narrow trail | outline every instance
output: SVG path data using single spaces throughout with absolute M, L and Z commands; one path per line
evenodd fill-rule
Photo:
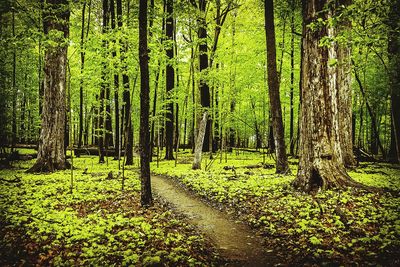
M 161 197 L 175 206 L 178 211 L 184 214 L 189 218 L 190 222 L 197 226 L 203 233 L 211 239 L 219 250 L 221 255 L 230 261 L 235 262 L 229 266 L 272 266 L 274 257 L 271 252 L 266 252 L 262 245 L 262 239 L 256 235 L 249 227 L 241 223 L 236 223 L 224 213 L 209 206 L 190 194 L 182 188 L 174 181 L 166 177 L 152 175 L 152 189 Z

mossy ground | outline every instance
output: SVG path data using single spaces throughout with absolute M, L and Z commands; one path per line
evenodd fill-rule
M 156 198 L 154 207 L 145 210 L 140 207 L 139 192 L 140 188 L 137 164 L 126 168 L 125 192 L 121 192 L 121 178 L 116 178 L 118 171 L 118 162 L 109 158 L 107 163 L 101 165 L 97 163 L 97 157 L 82 156 L 74 159 L 74 179 L 73 194 L 70 193 L 70 170 L 38 175 L 25 173 L 35 160 L 13 162 L 14 170 L 0 170 L 0 178 L 10 180 L 20 176 L 20 182 L 0 182 L 0 236 L 2 241 L 0 247 L 0 265 L 28 264 L 49 265 L 174 265 L 219 265 L 223 263 L 207 240 L 165 203 Z M 238 219 L 248 223 L 264 237 L 266 249 L 274 251 L 282 264 L 299 265 L 374 265 L 395 266 L 400 264 L 400 197 L 398 193 L 400 189 L 400 167 L 388 164 L 364 163 L 349 173 L 353 178 L 367 185 L 390 188 L 392 193 L 371 193 L 354 189 L 325 191 L 314 195 L 303 194 L 292 189 L 290 185 L 297 171 L 296 160 L 290 158 L 292 174 L 288 176 L 276 175 L 273 169 L 243 167 L 258 164 L 264 160 L 260 153 L 244 152 L 228 154 L 211 161 L 207 156 L 203 156 L 203 170 L 191 171 L 192 154 L 180 152 L 176 167 L 174 161 L 154 161 L 151 166 L 152 172 L 173 177 L 184 186 L 213 205 L 232 214 Z M 273 165 L 273 158 L 266 157 L 265 163 Z M 111 170 L 115 179 L 107 179 L 107 175 Z M 234 166 L 236 170 L 225 170 L 224 166 Z
M 70 194 L 70 170 L 62 171 L 51 174 L 26 174 L 25 171 L 33 164 L 35 160 L 13 162 L 14 170 L 0 170 L 0 178 L 10 180 L 20 176 L 20 182 L 11 182 L 1 181 L 0 188 L 0 265 L 54 265 L 59 266 L 82 265 L 86 266 L 137 265 L 145 266 L 164 265 L 181 265 L 190 266 L 217 265 L 221 262 L 207 239 L 203 236 L 181 216 L 175 213 L 168 205 L 159 199 L 155 199 L 153 208 L 145 209 L 140 208 L 140 184 L 136 167 L 127 166 L 125 172 L 125 191 L 121 191 L 121 178 L 116 179 L 118 171 L 118 162 L 109 158 L 107 163 L 99 165 L 96 157 L 83 156 L 74 160 L 74 179 L 73 192 Z M 107 179 L 109 171 L 113 172 L 113 179 Z
M 275 168 L 246 168 L 245 166 L 260 164 L 264 157 L 258 153 L 244 151 L 216 157 L 213 161 L 203 155 L 203 170 L 191 171 L 191 154 L 181 153 L 176 164 L 172 161 L 161 161 L 152 165 L 152 172 L 175 178 L 183 185 L 215 206 L 232 213 L 236 217 L 254 227 L 264 236 L 266 249 L 273 249 L 284 264 L 297 265 L 322 264 L 359 265 L 371 265 L 398 266 L 400 262 L 400 198 L 399 194 L 400 184 L 400 166 L 377 163 L 361 163 L 357 169 L 349 171 L 350 176 L 361 183 L 371 186 L 387 188 L 392 192 L 373 193 L 350 188 L 346 190 L 330 190 L 311 195 L 295 191 L 290 185 L 294 178 L 297 170 L 296 159 L 290 159 L 292 174 L 287 176 L 275 175 Z M 273 159 L 267 156 L 264 163 L 273 164 Z M 226 166 L 235 167 L 235 171 L 223 169 Z

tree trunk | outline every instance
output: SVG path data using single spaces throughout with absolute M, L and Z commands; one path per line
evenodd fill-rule
M 32 172 L 50 172 L 68 167 L 65 159 L 64 138 L 66 110 L 66 71 L 67 49 L 65 38 L 69 38 L 69 15 L 68 0 L 51 0 L 47 1 L 48 7 L 44 11 L 44 32 L 48 37 L 50 32 L 55 30 L 63 32 L 62 36 L 55 37 L 54 45 L 48 46 L 45 54 L 44 75 L 44 94 L 42 118 L 41 131 L 39 144 L 37 162 L 27 171 Z
M 352 126 L 353 125 L 352 120 L 353 115 L 352 112 L 352 90 L 351 86 L 352 82 L 351 80 L 352 76 L 351 69 L 351 51 L 350 44 L 338 44 L 337 49 L 337 64 L 336 68 L 337 74 L 338 99 L 339 129 L 342 129 L 339 133 L 340 142 L 342 153 L 342 157 L 345 167 L 353 167 L 357 165 L 353 152 L 353 141 L 352 135 L 353 131 Z M 345 31 L 350 29 L 351 25 L 350 21 L 348 19 L 344 19 L 339 26 L 339 30 L 343 30 Z M 350 5 L 352 0 L 339 0 L 339 4 L 346 6 Z
M 17 141 L 17 114 L 16 107 L 17 103 L 18 91 L 16 87 L 16 49 L 14 46 L 13 51 L 13 69 L 12 74 L 13 72 L 12 85 L 13 94 L 12 99 L 12 134 L 11 145 L 13 151 L 15 145 Z M 15 12 L 13 9 L 12 14 L 12 36 L 15 37 Z
M 115 143 L 114 150 L 114 159 L 119 159 L 120 145 L 120 139 L 119 124 L 120 126 L 119 118 L 120 120 L 119 111 L 119 71 L 115 63 L 114 70 L 114 95 L 115 127 L 115 138 L 114 145 Z M 111 25 L 113 30 L 115 31 L 116 27 L 115 5 L 114 0 L 111 0 Z M 112 56 L 114 60 L 117 58 L 116 48 L 114 48 L 112 52 Z M 113 43 L 116 44 L 118 40 L 114 39 L 113 38 Z M 118 30 L 120 30 L 120 28 L 118 25 Z
M 390 26 L 388 46 L 388 50 L 390 63 L 390 78 L 391 100 L 391 117 L 392 121 L 391 126 L 391 140 L 389 161 L 400 163 L 400 94 L 400 33 L 398 27 L 400 20 L 400 0 L 395 0 L 392 4 L 390 11 L 390 21 L 389 19 Z
M 280 101 L 279 85 L 276 62 L 276 53 L 275 34 L 274 23 L 273 0 L 265 0 L 265 25 L 267 49 L 267 61 L 269 96 L 272 119 L 272 124 L 273 128 L 276 158 L 276 173 L 285 173 L 290 172 L 287 159 L 284 136 L 284 130 L 282 118 L 281 102 Z
M 174 57 L 174 44 L 173 40 L 174 34 L 173 2 L 173 0 L 165 0 L 166 23 L 165 27 L 166 31 L 167 46 L 166 51 L 167 60 L 166 69 L 166 96 L 167 100 L 166 107 L 165 128 L 166 140 L 166 151 L 165 160 L 173 160 L 174 158 L 173 154 L 174 142 L 174 105 L 172 96 L 174 87 L 175 75 L 173 63 Z
M 347 173 L 343 164 L 339 134 L 342 129 L 339 129 L 338 100 L 338 90 L 332 78 L 332 74 L 336 72 L 328 63 L 332 55 L 328 48 L 320 45 L 321 38 L 331 34 L 326 25 L 314 30 L 309 27 L 303 27 L 303 46 L 304 50 L 302 74 L 301 99 L 302 99 L 301 110 L 300 130 L 299 165 L 297 176 L 293 183 L 294 186 L 304 191 L 309 191 L 316 187 L 321 187 L 324 189 L 335 187 L 344 187 L 350 185 L 359 185 L 353 181 Z M 327 20 L 329 17 L 329 12 L 324 10 L 327 0 L 323 1 L 312 0 L 308 1 L 303 1 L 303 18 L 306 25 L 315 22 L 319 19 Z
M 85 21 L 85 17 L 86 1 L 84 1 L 82 9 L 81 22 L 81 31 L 80 50 L 81 48 L 80 54 L 81 62 L 80 75 L 81 73 L 80 82 L 80 96 L 79 101 L 80 107 L 79 112 L 79 128 L 78 143 L 78 147 L 79 149 L 82 145 L 83 129 L 83 78 L 84 62 L 85 58 L 84 45 L 84 39 Z
M 99 163 L 104 163 L 105 150 L 105 146 L 107 146 L 107 141 L 105 137 L 105 133 L 106 129 L 105 124 L 105 109 L 106 93 L 108 85 L 107 78 L 107 65 L 106 60 L 107 56 L 107 41 L 103 40 L 103 47 L 105 55 L 102 64 L 103 64 L 102 73 L 100 95 L 99 102 L 100 100 L 99 115 L 98 140 L 99 150 Z M 103 0 L 102 5 L 103 11 L 102 34 L 105 35 L 107 31 L 109 19 L 109 7 L 108 0 Z
M 194 161 L 192 167 L 193 170 L 200 169 L 201 169 L 201 163 L 202 149 L 204 141 L 208 115 L 206 110 L 206 112 L 204 112 L 203 117 L 201 121 L 199 126 L 199 130 L 195 146 L 195 150 Z
M 294 43 L 294 39 L 295 25 L 294 21 L 295 13 L 295 4 L 294 0 L 291 0 L 291 40 L 290 61 L 291 68 L 290 73 L 290 120 L 289 133 L 290 147 L 289 152 L 291 156 L 294 156 L 294 147 L 295 143 L 294 136 L 294 48 L 295 50 Z
M 199 0 L 198 7 L 200 14 L 198 18 L 198 38 L 200 43 L 199 46 L 199 59 L 200 81 L 199 87 L 200 93 L 200 100 L 202 108 L 207 110 L 210 106 L 210 93 L 209 86 L 204 76 L 208 68 L 208 58 L 207 35 L 206 11 L 207 1 L 205 0 Z M 205 138 L 203 144 L 203 151 L 205 152 L 209 151 L 210 144 L 210 140 L 211 120 L 207 120 L 207 124 L 205 134 Z
M 149 120 L 149 80 L 148 54 L 147 35 L 147 0 L 140 0 L 139 7 L 139 59 L 141 79 L 140 106 L 140 146 L 141 192 L 141 202 L 142 206 L 148 206 L 152 204 L 151 182 L 150 177 L 150 143 Z

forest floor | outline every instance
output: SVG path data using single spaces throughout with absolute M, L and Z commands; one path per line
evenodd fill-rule
M 355 189 L 323 191 L 313 196 L 294 191 L 290 185 L 297 168 L 295 159 L 290 159 L 292 175 L 282 176 L 274 174 L 273 159 L 267 157 L 263 163 L 263 154 L 251 152 L 234 153 L 216 157 L 212 161 L 204 155 L 203 170 L 191 171 L 192 155 L 181 151 L 175 167 L 175 161 L 152 162 L 151 168 L 153 172 L 154 206 L 147 209 L 140 208 L 138 162 L 125 168 L 125 191 L 121 191 L 121 178 L 118 174 L 118 162 L 109 158 L 106 164 L 97 164 L 97 157 L 84 156 L 74 159 L 74 176 L 73 193 L 70 192 L 70 170 L 44 175 L 25 174 L 26 170 L 33 164 L 35 160 L 15 161 L 12 169 L 0 170 L 0 265 L 129 265 L 152 266 L 159 265 L 208 266 L 235 265 L 247 260 L 244 252 L 251 246 L 257 261 L 267 260 L 270 265 L 369 265 L 400 266 L 400 166 L 380 163 L 361 163 L 357 169 L 350 171 L 350 175 L 356 180 L 368 185 L 390 189 L 390 192 L 372 193 Z M 32 153 L 24 149 L 23 153 Z

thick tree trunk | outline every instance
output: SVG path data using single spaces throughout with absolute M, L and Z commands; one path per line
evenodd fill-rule
M 147 0 L 140 0 L 139 7 L 139 59 L 141 79 L 140 106 L 140 143 L 141 187 L 141 202 L 142 206 L 148 206 L 152 204 L 151 182 L 150 177 L 150 143 L 149 120 L 149 90 L 149 77 L 148 56 L 147 33 Z
M 66 72 L 67 46 L 64 38 L 69 38 L 69 9 L 67 0 L 47 0 L 48 7 L 44 11 L 44 33 L 49 36 L 49 32 L 54 30 L 61 31 L 63 35 L 54 40 L 55 45 L 47 47 L 45 54 L 44 75 L 44 94 L 42 118 L 41 131 L 39 144 L 37 161 L 28 172 L 51 172 L 58 169 L 64 169 L 68 167 L 65 159 L 64 138 L 66 110 Z
M 335 71 L 333 66 L 329 66 L 328 62 L 333 53 L 326 47 L 319 46 L 321 38 L 330 34 L 330 30 L 325 26 L 314 30 L 309 27 L 303 28 L 303 44 L 304 52 L 302 73 L 301 100 L 302 98 L 300 128 L 299 167 L 297 176 L 293 183 L 295 187 L 305 191 L 309 191 L 316 187 L 322 187 L 323 189 L 335 187 L 344 187 L 350 185 L 359 185 L 349 177 L 343 164 L 342 157 L 339 134 L 342 129 L 339 129 L 338 100 L 338 92 L 335 83 L 331 78 Z M 320 18 L 324 20 L 328 19 L 329 13 L 323 10 L 327 1 L 309 0 L 311 1 L 303 1 L 303 15 L 304 23 L 307 25 L 316 21 Z
M 391 138 L 390 153 L 389 159 L 393 162 L 400 162 L 400 93 L 400 33 L 398 27 L 400 20 L 400 0 L 395 0 L 392 4 L 390 11 L 390 29 L 389 34 L 388 49 L 390 64 L 390 78 L 391 100 L 391 117 L 392 121 L 391 126 Z
M 342 129 L 339 133 L 340 142 L 342 153 L 342 159 L 345 167 L 353 167 L 357 165 L 353 152 L 353 140 L 352 135 L 353 131 L 352 126 L 353 126 L 352 117 L 353 117 L 352 110 L 352 96 L 351 79 L 352 75 L 351 70 L 351 51 L 350 44 L 339 44 L 337 47 L 337 64 L 336 68 L 338 95 L 339 129 Z M 351 26 L 350 21 L 346 19 L 343 20 L 339 26 L 339 30 L 349 30 Z M 339 0 L 339 4 L 346 6 L 350 5 L 352 0 Z
M 276 158 L 276 173 L 285 173 L 290 172 L 287 159 L 284 136 L 284 130 L 282 118 L 281 102 L 280 101 L 279 85 L 276 62 L 276 53 L 275 34 L 274 23 L 273 0 L 265 0 L 265 28 L 266 32 L 267 54 L 267 61 L 269 96 L 272 119 L 272 124 L 273 128 Z
M 206 110 L 206 112 L 204 112 L 203 117 L 199 125 L 199 131 L 198 133 L 196 142 L 195 147 L 194 161 L 192 167 L 193 170 L 200 169 L 201 169 L 201 163 L 202 149 L 204 141 L 208 115 Z
M 173 154 L 174 144 L 174 106 L 172 94 L 173 94 L 172 90 L 174 89 L 175 73 L 173 64 L 174 54 L 174 44 L 173 40 L 174 34 L 174 29 L 173 6 L 173 0 L 165 0 L 166 2 L 165 8 L 166 16 L 166 26 L 165 24 L 167 42 L 166 57 L 167 55 L 166 74 L 166 96 L 167 100 L 166 109 L 165 125 L 166 143 L 166 151 L 165 160 L 173 160 L 174 158 Z

